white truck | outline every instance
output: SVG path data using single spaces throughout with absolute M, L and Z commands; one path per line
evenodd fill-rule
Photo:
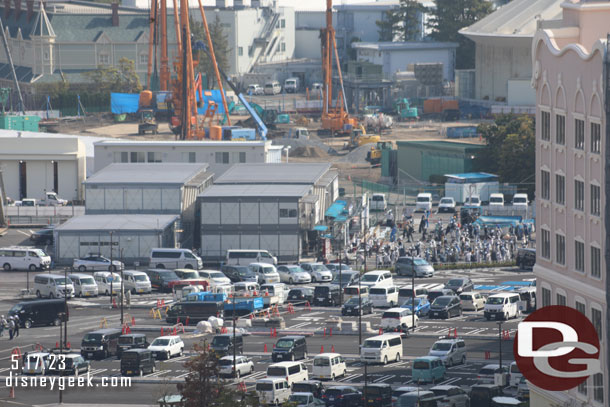
M 39 201 L 39 205 L 44 206 L 66 206 L 68 201 L 64 199 L 59 198 L 56 192 L 46 192 L 44 198 Z

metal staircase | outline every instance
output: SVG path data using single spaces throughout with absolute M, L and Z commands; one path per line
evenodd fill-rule
M 254 40 L 251 55 L 251 61 L 249 66 L 247 72 L 251 72 L 253 67 L 258 63 L 261 62 L 261 58 L 264 60 L 268 58 L 276 44 L 278 35 L 276 28 L 281 14 L 275 12 L 271 9 L 267 9 L 264 16 L 267 20 L 260 33 Z

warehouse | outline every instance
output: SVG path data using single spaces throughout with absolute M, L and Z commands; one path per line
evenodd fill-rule
M 122 260 L 125 264 L 132 265 L 136 262 L 143 263 L 148 263 L 151 249 L 158 247 L 176 247 L 176 231 L 175 226 L 180 216 L 174 215 L 130 215 L 85 215 L 72 218 L 54 229 L 55 249 L 55 264 L 60 265 L 71 265 L 74 258 L 86 256 L 91 253 Z
M 252 185 L 227 184 L 211 186 L 198 197 L 201 210 L 201 253 L 205 262 L 214 263 L 222 261 L 228 249 L 267 249 L 282 262 L 299 262 L 307 241 L 307 231 L 312 229 L 321 219 L 318 198 L 313 192 L 313 186 L 305 184 L 287 185 L 278 184 Z
M 207 164 L 196 164 L 166 163 L 162 165 L 152 164 L 111 164 L 95 174 L 84 182 L 86 198 L 85 211 L 86 215 L 105 214 L 172 214 L 181 216 L 181 228 L 185 239 L 182 243 L 192 243 L 191 239 L 194 232 L 195 212 L 195 203 L 198 195 L 206 188 L 212 184 L 213 174 L 207 171 Z

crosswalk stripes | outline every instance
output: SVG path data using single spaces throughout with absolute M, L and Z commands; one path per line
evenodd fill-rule
M 372 381 L 375 383 L 382 383 L 389 379 L 394 377 L 394 375 L 385 375 L 381 377 Z
M 91 369 L 89 372 L 90 375 L 93 376 L 104 372 L 108 370 L 109 369 L 102 368 L 98 368 L 100 369 Z

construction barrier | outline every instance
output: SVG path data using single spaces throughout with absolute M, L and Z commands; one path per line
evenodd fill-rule
M 131 330 L 128 324 L 126 322 L 122 327 L 122 334 L 130 334 L 131 332 Z
M 157 319 L 161 320 L 162 318 L 161 314 L 159 309 L 151 308 L 151 310 L 149 313 L 149 315 L 152 315 L 153 319 Z
M 103 318 L 102 319 L 100 323 L 100 329 L 104 328 L 108 328 L 108 323 L 106 318 L 105 317 Z
M 310 312 L 311 310 L 311 306 L 309 301 L 307 301 L 305 305 L 308 309 Z
M 491 359 L 491 352 L 489 351 L 485 351 L 485 358 L 486 360 Z
M 502 339 L 505 340 L 509 340 L 511 339 L 510 335 L 510 331 L 506 330 L 503 330 L 502 333 Z
M 12 348 L 11 355 L 17 355 L 17 359 L 22 359 L 22 353 L 20 348 L 18 347 Z M 12 356 L 11 357 L 12 359 Z
M 39 343 L 36 343 L 35 347 L 34 345 L 34 350 L 37 351 L 42 351 L 44 350 L 43 346 Z
M 449 331 L 447 336 L 450 337 L 456 338 L 458 337 L 457 328 L 449 328 Z
M 245 382 L 243 381 L 241 382 L 240 382 L 238 386 L 239 390 L 245 393 L 246 391 L 247 393 L 247 388 Z

